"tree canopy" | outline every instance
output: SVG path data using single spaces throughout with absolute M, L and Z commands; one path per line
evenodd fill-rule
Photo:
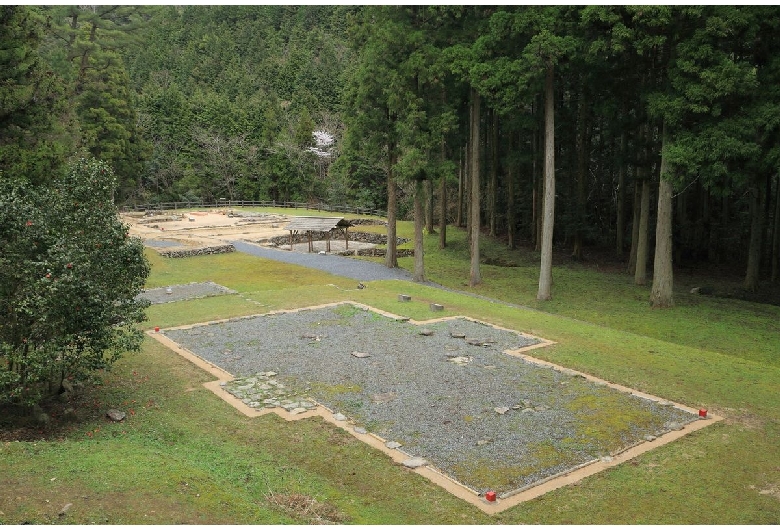
M 436 215 L 440 227 L 455 223 L 469 230 L 472 256 L 470 284 L 481 282 L 479 240 L 482 233 L 540 253 L 539 299 L 554 297 L 551 252 L 562 252 L 581 262 L 594 250 L 612 249 L 638 284 L 653 282 L 650 299 L 654 307 L 672 305 L 673 268 L 703 264 L 740 268 L 748 292 L 780 276 L 780 160 L 778 144 L 779 9 L 772 6 L 10 6 L 2 9 L 0 170 L 40 183 L 59 173 L 69 157 L 94 156 L 107 162 L 118 177 L 115 200 L 129 205 L 173 201 L 230 199 L 347 203 L 388 209 L 390 239 L 387 266 L 395 266 L 395 219 L 422 217 L 429 233 Z M 315 138 L 333 138 L 329 147 L 315 146 Z

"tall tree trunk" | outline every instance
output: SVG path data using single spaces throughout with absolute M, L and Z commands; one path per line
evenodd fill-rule
M 717 201 L 715 201 L 711 192 L 707 189 L 708 207 L 708 212 L 707 221 L 709 234 L 708 235 L 707 255 L 709 263 L 717 263 L 719 260 L 719 252 L 718 252 L 720 237 L 720 223 L 716 216 L 715 209 L 716 211 Z
M 668 143 L 668 135 L 665 123 L 662 134 L 662 151 L 660 171 L 656 232 L 656 242 L 653 273 L 653 282 L 651 290 L 650 303 L 653 308 L 663 308 L 673 306 L 673 242 L 672 238 L 673 220 L 673 203 L 672 194 L 673 188 L 668 171 L 668 163 L 665 148 Z
M 578 110 L 577 129 L 575 141 L 576 145 L 577 166 L 576 177 L 576 196 L 575 217 L 576 221 L 574 243 L 572 254 L 572 258 L 577 261 L 583 261 L 583 256 L 582 249 L 583 245 L 585 217 L 585 184 L 587 167 L 586 152 L 586 146 L 587 126 L 586 119 L 587 113 L 585 96 L 584 83 L 581 83 L 580 91 L 581 95 L 581 99 Z
M 635 275 L 637 249 L 638 245 L 639 229 L 639 221 L 641 213 L 641 183 L 637 175 L 637 169 L 634 167 L 634 178 L 632 210 L 632 226 L 631 245 L 627 269 L 627 273 L 631 275 Z
M 387 193 L 388 197 L 387 216 L 387 246 L 385 260 L 386 267 L 395 269 L 398 265 L 397 260 L 397 240 L 396 231 L 397 209 L 397 195 L 394 171 L 396 162 L 396 147 L 393 142 L 389 146 L 387 176 Z
M 480 224 L 480 103 L 480 94 L 472 87 L 471 92 L 470 137 L 470 151 L 469 155 L 470 169 L 471 195 L 470 206 L 471 210 L 470 215 L 470 242 L 471 256 L 469 285 L 473 287 L 481 283 L 479 242 Z
M 547 68 L 545 83 L 545 106 L 544 115 L 545 119 L 544 174 L 544 204 L 541 251 L 541 260 L 539 282 L 537 300 L 549 300 L 553 297 L 551 293 L 552 283 L 552 259 L 554 219 L 555 175 L 554 108 L 554 66 L 550 63 Z
M 618 187 L 616 211 L 616 255 L 619 259 L 623 257 L 625 229 L 625 181 L 626 167 L 625 163 L 626 135 L 625 129 L 621 132 L 618 157 Z
M 648 178 L 643 178 L 641 185 L 640 214 L 638 232 L 636 259 L 634 281 L 636 285 L 646 285 L 647 279 L 647 269 L 649 250 L 649 235 L 648 231 L 650 203 L 650 183 Z
M 762 191 L 760 185 L 754 184 L 749 188 L 750 200 L 750 206 L 751 224 L 747 268 L 744 283 L 744 288 L 749 291 L 754 292 L 758 289 L 761 255 L 761 245 L 763 225 Z
M 472 236 L 471 228 L 472 216 L 472 205 L 471 198 L 472 178 L 471 153 L 472 147 L 469 142 L 467 148 L 466 165 L 464 171 L 464 202 L 465 225 L 467 236 L 467 240 L 469 247 L 471 246 Z
M 465 148 L 459 148 L 458 181 L 457 208 L 456 224 L 459 228 L 464 226 L 464 199 L 466 164 L 466 158 L 464 155 Z
M 772 241 L 771 272 L 771 279 L 772 283 L 776 283 L 780 274 L 780 191 L 780 173 L 777 176 L 777 183 L 775 197 L 775 202 L 774 219 Z
M 682 266 L 683 262 L 683 249 L 694 250 L 695 245 L 691 245 L 690 240 L 690 228 L 687 221 L 687 190 L 683 190 L 674 197 L 676 200 L 676 205 L 674 212 L 676 215 L 676 221 L 672 221 L 674 229 L 678 235 L 678 244 L 674 250 L 674 261 L 678 266 Z
M 439 249 L 444 249 L 446 246 L 447 210 L 447 176 L 442 173 L 440 182 L 439 201 L 440 208 L 439 229 Z M 442 155 L 444 158 L 444 146 L 442 146 Z
M 433 182 L 430 178 L 425 181 L 426 204 L 425 211 L 425 225 L 426 231 L 430 234 L 435 234 L 436 232 L 434 228 L 434 191 Z
M 534 187 L 533 190 L 533 212 L 532 235 L 534 243 L 534 251 L 541 252 L 542 217 L 544 190 L 544 179 L 539 174 L 539 165 L 538 163 L 541 132 L 535 130 L 533 135 L 532 156 L 532 170 Z
M 490 179 L 488 189 L 489 230 L 490 237 L 496 237 L 497 199 L 498 177 L 498 172 L 499 158 L 498 154 L 499 124 L 498 113 L 491 109 L 490 115 L 491 115 L 490 139 L 489 143 L 490 147 Z
M 516 165 L 510 163 L 507 167 L 507 190 L 506 195 L 507 202 L 506 206 L 507 228 L 507 249 L 512 250 L 516 249 L 515 236 L 515 227 L 516 223 L 515 214 L 515 187 L 514 183 L 515 177 L 515 169 Z
M 424 210 L 423 202 L 426 193 L 425 188 L 427 187 L 425 181 L 418 179 L 415 183 L 414 206 L 414 262 L 413 281 L 418 282 L 425 282 L 424 267 L 424 242 L 423 238 Z

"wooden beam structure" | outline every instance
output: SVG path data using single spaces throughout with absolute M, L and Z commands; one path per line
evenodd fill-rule
M 294 217 L 285 229 L 290 231 L 290 250 L 293 250 L 294 236 L 300 233 L 306 233 L 308 244 L 308 252 L 314 252 L 312 233 L 316 232 L 325 234 L 327 253 L 331 250 L 330 244 L 331 234 L 335 232 L 343 232 L 344 235 L 345 247 L 348 251 L 348 228 L 352 226 L 350 222 L 341 217 Z

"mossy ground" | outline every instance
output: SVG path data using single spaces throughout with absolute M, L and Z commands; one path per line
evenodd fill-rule
M 426 237 L 427 279 L 461 290 L 537 309 L 526 311 L 420 285 L 371 281 L 364 290 L 349 293 L 357 301 L 398 314 L 397 293 L 411 294 L 414 302 L 403 305 L 407 317 L 424 319 L 430 302 L 443 303 L 448 314 L 462 314 L 557 341 L 557 345 L 534 352 L 544 359 L 662 397 L 721 414 L 725 420 L 623 464 L 491 517 L 406 469 L 327 422 L 315 418 L 290 423 L 270 415 L 253 419 L 244 417 L 200 385 L 211 377 L 155 342 L 147 339 L 141 353 L 126 356 L 75 404 L 77 420 L 57 418 L 46 428 L 17 427 L 6 415 L 0 419 L 0 523 L 133 524 L 310 524 L 314 506 L 324 505 L 320 517 L 356 524 L 772 524 L 780 520 L 780 392 L 780 307 L 688 294 L 700 277 L 678 274 L 675 309 L 653 312 L 648 306 L 649 287 L 634 286 L 627 275 L 595 269 L 595 263 L 567 263 L 564 252 L 556 261 L 552 302 L 535 302 L 538 255 L 526 249 L 510 252 L 486 240 L 485 256 L 504 256 L 518 267 L 482 266 L 483 284 L 473 289 L 465 285 L 469 268 L 464 234 L 450 227 L 448 249 L 437 252 L 438 235 Z M 148 325 L 171 326 L 343 300 L 344 294 L 333 285 L 352 289 L 354 282 L 317 272 L 237 254 L 167 261 L 150 252 L 153 270 L 148 287 L 210 280 L 237 290 L 240 294 L 150 307 Z M 103 413 L 113 406 L 129 411 L 121 424 L 108 423 Z M 402 223 L 398 235 L 408 237 L 412 227 Z M 73 505 L 63 516 L 57 515 L 68 502 Z

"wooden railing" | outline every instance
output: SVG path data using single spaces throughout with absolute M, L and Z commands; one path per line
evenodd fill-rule
M 346 205 L 329 205 L 324 203 L 296 202 L 256 201 L 232 200 L 219 200 L 214 202 L 196 201 L 186 201 L 164 202 L 151 204 L 131 205 L 122 206 L 122 211 L 161 211 L 200 208 L 223 208 L 246 207 L 287 208 L 291 208 L 354 214 L 386 217 L 386 211 L 369 208 L 357 207 Z

